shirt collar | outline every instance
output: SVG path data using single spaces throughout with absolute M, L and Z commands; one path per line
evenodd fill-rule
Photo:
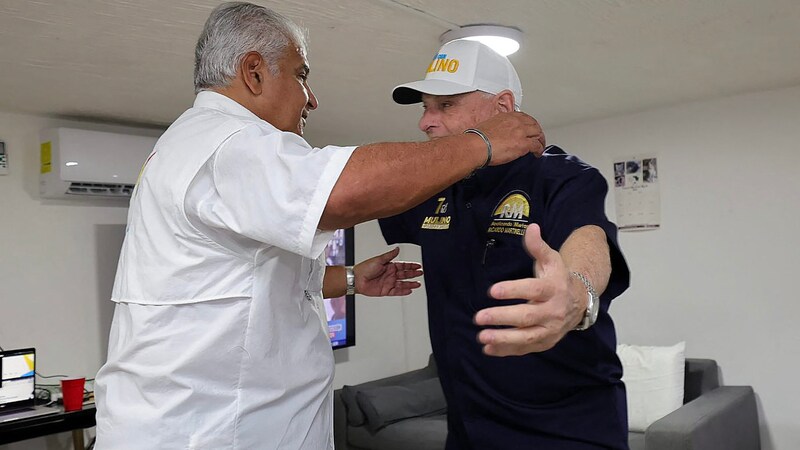
M 251 111 L 231 98 L 213 91 L 201 91 L 196 96 L 193 106 L 197 108 L 206 108 L 215 109 L 233 115 L 240 116 L 265 122 Z

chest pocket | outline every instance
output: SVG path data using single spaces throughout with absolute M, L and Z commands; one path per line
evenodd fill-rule
M 481 262 L 481 273 L 477 280 L 477 285 L 478 294 L 472 297 L 473 301 L 472 305 L 475 311 L 489 307 L 509 305 L 522 302 L 506 301 L 498 301 L 488 296 L 488 289 L 495 283 L 502 281 L 513 280 L 532 277 L 534 260 L 525 251 L 522 237 L 514 235 L 488 234 Z

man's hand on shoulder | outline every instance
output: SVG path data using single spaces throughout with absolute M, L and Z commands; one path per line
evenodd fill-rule
M 500 165 L 511 161 L 528 153 L 533 153 L 538 157 L 543 154 L 546 143 L 544 133 L 540 125 L 536 119 L 522 112 L 508 112 L 497 114 L 474 127 L 484 132 L 493 147 L 493 154 L 490 165 Z

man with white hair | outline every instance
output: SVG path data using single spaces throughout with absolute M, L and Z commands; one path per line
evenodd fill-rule
M 629 272 L 616 241 L 617 228 L 604 216 L 606 182 L 597 170 L 551 145 L 540 159 L 529 154 L 506 165 L 481 169 L 432 196 L 429 200 L 400 215 L 379 220 L 387 242 L 420 244 L 425 272 L 430 338 L 448 408 L 447 449 L 526 449 L 575 450 L 627 448 L 627 414 L 621 365 L 616 355 L 615 331 L 608 310 L 611 300 L 628 288 Z M 423 103 L 424 110 L 418 126 L 434 143 L 466 132 L 480 134 L 480 123 L 521 107 L 522 91 L 518 75 L 509 60 L 476 41 L 458 40 L 444 45 L 434 57 L 423 80 L 400 85 L 393 90 L 393 99 L 400 104 Z
M 319 106 L 308 84 L 309 67 L 304 34 L 294 23 L 266 8 L 246 3 L 226 3 L 213 10 L 197 43 L 195 63 L 196 101 L 164 132 L 144 166 L 131 201 L 127 229 L 111 299 L 117 303 L 109 341 L 108 360 L 96 375 L 97 413 L 97 449 L 332 449 L 332 382 L 334 363 L 327 334 L 321 325 L 320 299 L 356 292 L 368 295 L 403 294 L 416 284 L 402 280 L 419 273 L 418 266 L 391 262 L 398 250 L 364 262 L 350 272 L 342 267 L 325 269 L 323 250 L 333 230 L 405 211 L 479 167 L 505 163 L 526 154 L 543 152 L 544 138 L 536 121 L 523 113 L 504 114 L 477 126 L 492 144 L 471 133 L 434 142 L 373 144 L 354 147 L 312 148 L 302 137 L 308 114 Z

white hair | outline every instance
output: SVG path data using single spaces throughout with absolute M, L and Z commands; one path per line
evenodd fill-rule
M 304 56 L 307 48 L 306 31 L 287 18 L 265 7 L 243 2 L 230 2 L 221 4 L 212 11 L 198 40 L 195 51 L 194 85 L 195 93 L 214 88 L 227 86 L 237 73 L 237 67 L 248 52 L 256 51 L 263 57 L 271 74 L 277 75 L 279 68 L 278 63 L 289 45 L 297 46 Z

